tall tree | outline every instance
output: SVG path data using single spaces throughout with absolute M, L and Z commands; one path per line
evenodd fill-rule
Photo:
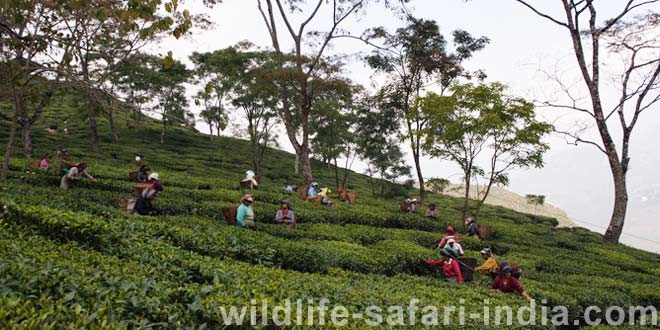
M 451 88 L 453 94 L 449 96 L 442 96 L 432 93 L 419 100 L 418 108 L 428 119 L 428 124 L 423 132 L 423 148 L 431 157 L 445 159 L 455 162 L 460 168 L 462 172 L 465 190 L 462 212 L 462 220 L 466 219 L 469 206 L 470 189 L 472 177 L 477 173 L 482 174 L 483 170 L 477 163 L 477 158 L 487 145 L 489 129 L 484 120 L 481 112 L 489 106 L 490 99 L 478 94 L 484 90 L 479 91 L 463 86 L 455 86 Z
M 86 95 L 86 107 L 92 151 L 98 151 L 97 109 L 112 75 L 122 62 L 148 44 L 170 33 L 178 38 L 190 31 L 194 22 L 203 28 L 209 24 L 205 16 L 192 15 L 186 10 L 179 10 L 179 0 L 67 0 L 60 5 L 61 15 L 66 19 L 62 27 L 65 32 L 60 35 L 59 42 L 71 49 L 72 56 L 67 77 Z M 211 5 L 218 1 L 211 0 L 204 3 Z M 171 57 L 167 60 L 172 61 Z
M 129 107 L 131 111 L 131 115 L 126 118 L 128 127 L 140 125 L 140 121 L 143 116 L 142 112 L 153 102 L 154 98 L 152 87 L 153 82 L 158 79 L 159 69 L 162 64 L 163 59 L 157 56 L 144 53 L 135 53 L 118 64 L 110 77 L 110 81 L 113 89 L 112 96 L 119 99 L 121 103 Z
M 264 72 L 268 72 L 268 67 L 273 65 L 272 53 L 264 52 L 249 53 L 250 61 L 246 62 L 245 72 L 239 76 L 240 80 L 234 87 L 234 93 L 235 97 L 232 104 L 242 111 L 242 117 L 247 124 L 246 131 L 252 146 L 253 170 L 257 175 L 261 175 L 261 164 L 268 147 L 277 143 L 277 135 L 274 128 L 278 121 L 279 96 L 277 87 Z
M 508 186 L 508 174 L 514 169 L 543 166 L 543 155 L 550 147 L 541 139 L 552 130 L 552 125 L 535 120 L 535 106 L 524 99 L 509 97 L 504 94 L 505 86 L 499 83 L 486 84 L 476 85 L 469 84 L 457 85 L 450 88 L 451 95 L 443 97 L 433 93 L 419 99 L 415 105 L 428 119 L 428 127 L 423 133 L 425 150 L 433 156 L 454 161 L 462 169 L 464 176 L 465 193 L 462 214 L 464 221 L 468 210 L 472 178 L 480 176 L 486 179 L 484 191 L 478 191 L 478 198 L 474 216 L 478 217 L 482 206 L 487 198 L 493 185 Z M 488 156 L 488 164 L 483 167 L 477 165 L 479 155 Z
M 658 27 L 660 23 L 657 13 L 652 12 L 640 18 L 634 14 L 652 8 L 660 0 L 625 0 L 619 1 L 621 9 L 609 18 L 599 19 L 598 14 L 600 8 L 595 0 L 554 0 L 562 14 L 554 16 L 544 12 L 531 1 L 525 0 L 514 0 L 527 8 L 537 15 L 568 32 L 578 66 L 590 100 L 589 104 L 582 105 L 569 89 L 563 89 L 573 102 L 566 104 L 546 102 L 548 106 L 570 110 L 585 116 L 597 129 L 601 141 L 592 141 L 575 132 L 561 131 L 576 143 L 585 143 L 596 147 L 607 158 L 614 185 L 614 205 L 609 225 L 603 239 L 608 242 L 619 242 L 626 216 L 628 201 L 627 176 L 630 162 L 630 140 L 635 127 L 640 121 L 642 113 L 653 107 L 660 99 L 660 57 L 657 50 L 660 46 Z M 623 68 L 618 78 L 619 99 L 610 105 L 603 99 L 601 81 L 607 77 L 602 68 L 612 59 L 612 55 L 619 55 L 623 60 Z M 615 141 L 615 136 L 620 133 L 620 146 Z
M 59 5 L 56 1 L 21 1 L 17 2 L 0 2 L 0 60 L 2 67 L 2 80 L 9 82 L 14 106 L 11 116 L 2 114 L 2 118 L 11 121 L 8 144 L 4 155 L 0 179 L 5 180 L 8 173 L 9 161 L 12 155 L 12 149 L 16 141 L 16 132 L 20 125 L 23 149 L 27 157 L 32 157 L 32 145 L 30 131 L 32 126 L 40 117 L 54 92 L 61 72 L 61 64 L 67 60 L 66 50 L 59 51 L 55 39 L 60 32 L 57 27 L 62 21 L 62 17 L 56 13 Z M 55 79 L 54 82 L 47 79 Z
M 162 129 L 160 137 L 160 143 L 164 144 L 167 127 L 172 125 L 185 126 L 194 126 L 194 116 L 188 109 L 188 100 L 186 96 L 186 89 L 184 84 L 188 82 L 192 79 L 192 71 L 188 70 L 182 62 L 175 60 L 171 60 L 169 56 L 161 60 L 161 64 L 153 81 L 151 87 L 158 102 L 155 108 L 157 112 L 160 112 L 162 120 Z
M 415 111 L 413 104 L 416 98 L 420 97 L 423 91 L 431 85 L 437 86 L 443 92 L 460 77 L 470 77 L 469 73 L 464 70 L 461 65 L 463 61 L 471 57 L 473 53 L 484 48 L 488 41 L 485 37 L 475 38 L 465 31 L 459 30 L 453 32 L 453 39 L 456 49 L 454 53 L 450 53 L 447 49 L 447 42 L 441 33 L 436 22 L 431 20 L 418 19 L 408 15 L 406 27 L 398 29 L 392 34 L 381 27 L 367 30 L 359 39 L 374 47 L 373 54 L 366 58 L 368 64 L 378 72 L 386 73 L 387 81 L 384 90 L 395 95 L 398 100 L 397 106 L 400 112 L 399 116 L 403 123 L 403 133 L 410 147 L 420 188 L 420 202 L 423 203 L 426 189 L 420 161 L 421 155 L 421 134 L 427 121 L 421 112 Z
M 224 102 L 225 103 L 240 80 L 247 72 L 249 68 L 249 63 L 253 53 L 246 51 L 253 45 L 245 43 L 212 52 L 202 53 L 195 52 L 189 57 L 195 66 L 195 74 L 197 81 L 201 83 L 203 87 L 198 93 L 195 101 L 205 107 L 199 115 L 211 126 L 211 137 L 213 134 L 213 125 L 217 130 L 217 135 L 227 124 L 227 113 Z
M 226 118 L 224 101 L 232 99 L 231 105 L 239 112 L 240 123 L 234 126 L 239 130 L 239 134 L 246 133 L 251 143 L 253 169 L 257 175 L 261 170 L 261 162 L 268 146 L 274 143 L 276 135 L 274 129 L 277 119 L 277 112 L 279 105 L 278 89 L 271 76 L 272 70 L 276 64 L 275 55 L 271 52 L 251 49 L 255 46 L 249 43 L 243 42 L 234 46 L 207 53 L 195 53 L 190 57 L 196 66 L 196 75 L 200 81 L 205 82 L 205 89 L 199 93 L 207 99 L 205 112 L 207 116 Z
M 288 64 L 283 62 L 280 68 L 287 72 L 289 83 L 280 85 L 281 108 L 279 114 L 285 126 L 287 135 L 302 165 L 302 172 L 305 182 L 309 183 L 314 179 L 310 159 L 311 148 L 310 143 L 310 119 L 315 99 L 315 82 L 320 82 L 324 76 L 322 63 L 331 41 L 341 35 L 341 27 L 349 18 L 358 15 L 368 4 L 382 2 L 378 0 L 335 0 L 330 2 L 323 0 L 314 0 L 311 5 L 302 0 L 257 0 L 257 6 L 266 26 L 275 52 L 280 55 L 288 55 L 291 60 Z M 327 12 L 321 8 L 329 5 L 329 27 L 324 31 L 307 31 L 309 24 Z M 283 48 L 282 37 L 280 30 L 282 22 L 294 47 L 291 52 Z M 294 20 L 297 13 L 303 16 L 300 24 L 294 26 Z M 388 5 L 390 1 L 384 0 L 383 2 Z
M 366 103 L 370 105 L 360 112 L 357 120 L 358 124 L 356 130 L 358 150 L 361 159 L 367 163 L 367 173 L 370 178 L 373 196 L 384 197 L 386 182 L 395 180 L 401 177 L 410 175 L 410 167 L 406 165 L 398 141 L 395 137 L 398 129 L 398 121 L 393 112 L 393 107 L 387 106 L 389 94 L 379 93 L 374 96 L 367 96 Z M 380 192 L 377 193 L 375 175 L 378 175 L 380 180 Z
M 546 197 L 545 195 L 540 195 L 528 194 L 524 197 L 526 197 L 527 204 L 534 205 L 534 213 L 535 217 L 537 217 L 538 211 L 538 207 L 544 205 Z
M 312 120 L 311 127 L 316 132 L 312 140 L 312 146 L 314 154 L 325 162 L 329 166 L 333 164 L 334 168 L 336 189 L 345 186 L 352 163 L 351 159 L 355 159 L 356 153 L 354 128 L 356 128 L 356 114 L 360 103 L 357 99 L 360 88 L 347 83 L 345 88 L 329 90 L 321 94 L 314 106 L 316 115 Z M 343 157 L 346 162 L 340 180 L 338 160 Z

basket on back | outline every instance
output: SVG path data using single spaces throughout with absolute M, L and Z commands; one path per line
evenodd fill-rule
M 490 225 L 483 224 L 479 224 L 478 229 L 478 233 L 479 237 L 481 240 L 485 240 L 489 237 L 491 232 L 491 228 Z
M 342 192 L 340 195 L 340 199 L 341 201 L 349 203 L 351 205 L 355 205 L 356 197 L 356 193 L 354 192 Z
M 34 161 L 30 163 L 29 163 L 28 167 L 38 169 L 36 168 L 40 168 L 39 167 L 40 160 L 36 160 L 38 161 Z
M 132 182 L 139 182 L 138 177 L 138 171 L 133 171 L 135 172 L 129 172 L 129 181 Z
M 254 189 L 256 188 L 252 180 L 241 180 L 239 183 L 241 189 Z M 254 176 L 254 179 L 257 183 L 258 185 L 260 182 L 260 176 L 256 175 L 258 176 Z
M 149 187 L 151 185 L 148 183 L 137 183 L 134 185 L 135 191 L 135 195 L 137 196 L 141 196 L 143 191 Z
M 459 258 L 458 261 L 460 261 L 459 266 L 465 282 L 469 282 L 473 281 L 474 274 L 474 270 L 477 264 L 477 260 L 473 258 Z
M 305 185 L 302 185 L 297 188 L 297 192 L 299 197 L 304 200 L 307 200 L 307 197 L 309 186 L 308 184 L 303 184 Z
M 234 206 L 230 207 L 226 207 L 221 209 L 222 212 L 226 222 L 229 225 L 236 225 L 236 221 L 237 211 L 238 206 Z
M 405 202 L 401 202 L 400 205 L 400 212 L 405 213 L 409 213 L 410 208 L 410 204 Z

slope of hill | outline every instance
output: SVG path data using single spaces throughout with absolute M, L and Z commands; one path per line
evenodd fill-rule
M 459 225 L 460 199 L 433 194 L 429 199 L 441 209 L 442 218 L 434 222 L 419 215 L 399 214 L 397 199 L 381 200 L 371 197 L 367 178 L 353 173 L 349 187 L 358 193 L 358 205 L 325 208 L 304 202 L 281 190 L 286 180 L 298 180 L 291 172 L 293 155 L 272 149 L 265 158 L 263 187 L 254 192 L 257 223 L 255 230 L 244 230 L 225 225 L 219 209 L 236 203 L 244 193 L 236 185 L 250 161 L 247 142 L 229 138 L 210 138 L 185 129 L 170 129 L 164 145 L 159 144 L 159 126 L 147 119 L 142 129 L 128 129 L 127 118 L 118 118 L 120 143 L 110 143 L 107 122 L 101 120 L 102 144 L 98 155 L 89 155 L 84 120 L 75 114 L 76 102 L 57 102 L 51 107 L 33 136 L 37 154 L 48 152 L 59 146 L 67 147 L 74 156 L 85 157 L 97 182 L 79 181 L 67 194 L 57 189 L 59 178 L 55 173 L 35 173 L 22 158 L 13 159 L 9 181 L 0 187 L 0 329 L 144 329 L 223 329 L 228 308 L 260 305 L 265 300 L 270 307 L 312 298 L 319 312 L 319 299 L 327 298 L 331 309 L 343 305 L 349 313 L 364 313 L 369 306 L 377 306 L 384 314 L 390 305 L 408 307 L 414 298 L 420 306 L 435 306 L 443 323 L 443 307 L 452 305 L 479 312 L 486 305 L 519 307 L 527 304 L 521 297 L 491 292 L 486 276 L 476 276 L 474 281 L 460 286 L 443 282 L 441 275 L 420 265 L 420 260 L 438 257 L 434 249 L 446 225 Z M 603 244 L 601 236 L 580 228 L 558 228 L 556 220 L 486 205 L 481 221 L 495 228 L 489 240 L 482 242 L 468 236 L 463 244 L 468 258 L 479 258 L 478 250 L 490 246 L 501 261 L 515 261 L 524 268 L 523 286 L 542 306 L 566 306 L 570 311 L 570 321 L 579 320 L 586 306 L 660 306 L 660 256 L 620 245 Z M 126 173 L 135 169 L 132 160 L 136 153 L 143 154 L 150 167 L 160 173 L 166 189 L 154 203 L 160 215 L 151 217 L 129 217 L 116 207 L 119 200 L 134 193 Z M 300 225 L 294 230 L 270 224 L 278 205 L 284 199 L 291 201 Z M 314 162 L 317 181 L 331 186 L 334 171 Z M 70 134 L 47 134 L 43 129 L 54 122 L 62 128 L 66 118 Z M 364 317 L 347 319 L 349 328 L 370 328 Z M 550 328 L 539 311 L 536 326 L 511 325 L 505 328 Z M 484 320 L 467 318 L 464 329 L 483 329 Z M 0 121 L 0 141 L 6 141 L 7 124 Z M 274 326 L 272 309 L 266 315 L 265 324 Z M 424 328 L 418 318 L 416 324 L 405 328 Z M 254 317 L 261 324 L 261 309 Z
M 536 207 L 527 203 L 526 197 L 508 190 L 496 187 L 492 187 L 490 192 L 485 202 L 486 204 L 505 207 L 516 211 L 531 214 L 536 214 L 557 219 L 559 226 L 568 227 L 575 225 L 563 210 L 550 204 L 546 204 Z M 464 185 L 452 184 L 447 187 L 443 193 L 445 195 L 461 198 L 465 195 Z M 477 198 L 477 186 L 472 186 L 470 194 L 473 199 Z

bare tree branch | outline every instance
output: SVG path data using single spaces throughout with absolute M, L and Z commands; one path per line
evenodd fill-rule
M 576 146 L 580 144 L 581 143 L 588 144 L 594 146 L 604 154 L 607 155 L 607 151 L 599 144 L 593 141 L 582 139 L 578 134 L 566 131 L 559 130 L 555 130 L 555 133 L 557 133 L 563 136 L 564 136 L 566 143 L 570 145 L 574 145 Z M 574 140 L 571 142 L 566 138 L 570 138 Z
M 549 15 L 539 11 L 533 6 L 526 1 L 522 0 L 514 0 L 517 2 L 523 5 L 538 15 L 556 24 L 564 27 L 566 28 L 570 27 L 565 23 Z

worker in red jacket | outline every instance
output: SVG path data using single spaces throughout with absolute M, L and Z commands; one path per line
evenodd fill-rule
M 441 241 L 438 245 L 437 248 L 441 249 L 444 248 L 447 243 L 448 238 L 452 238 L 456 241 L 459 241 L 459 236 L 456 232 L 455 228 L 453 226 L 449 226 L 447 227 L 446 228 L 446 233 L 443 237 Z
M 510 267 L 507 266 L 502 268 L 500 275 L 498 275 L 493 283 L 492 288 L 493 290 L 505 293 L 512 293 L 517 292 L 523 297 L 528 300 L 533 300 L 522 287 L 516 278 L 512 276 L 514 270 Z
M 449 282 L 456 283 L 463 283 L 464 281 L 460 268 L 458 261 L 454 259 L 453 251 L 449 249 L 441 249 L 440 252 L 441 256 L 441 260 L 428 260 L 424 262 L 431 267 L 442 266 L 445 279 Z

